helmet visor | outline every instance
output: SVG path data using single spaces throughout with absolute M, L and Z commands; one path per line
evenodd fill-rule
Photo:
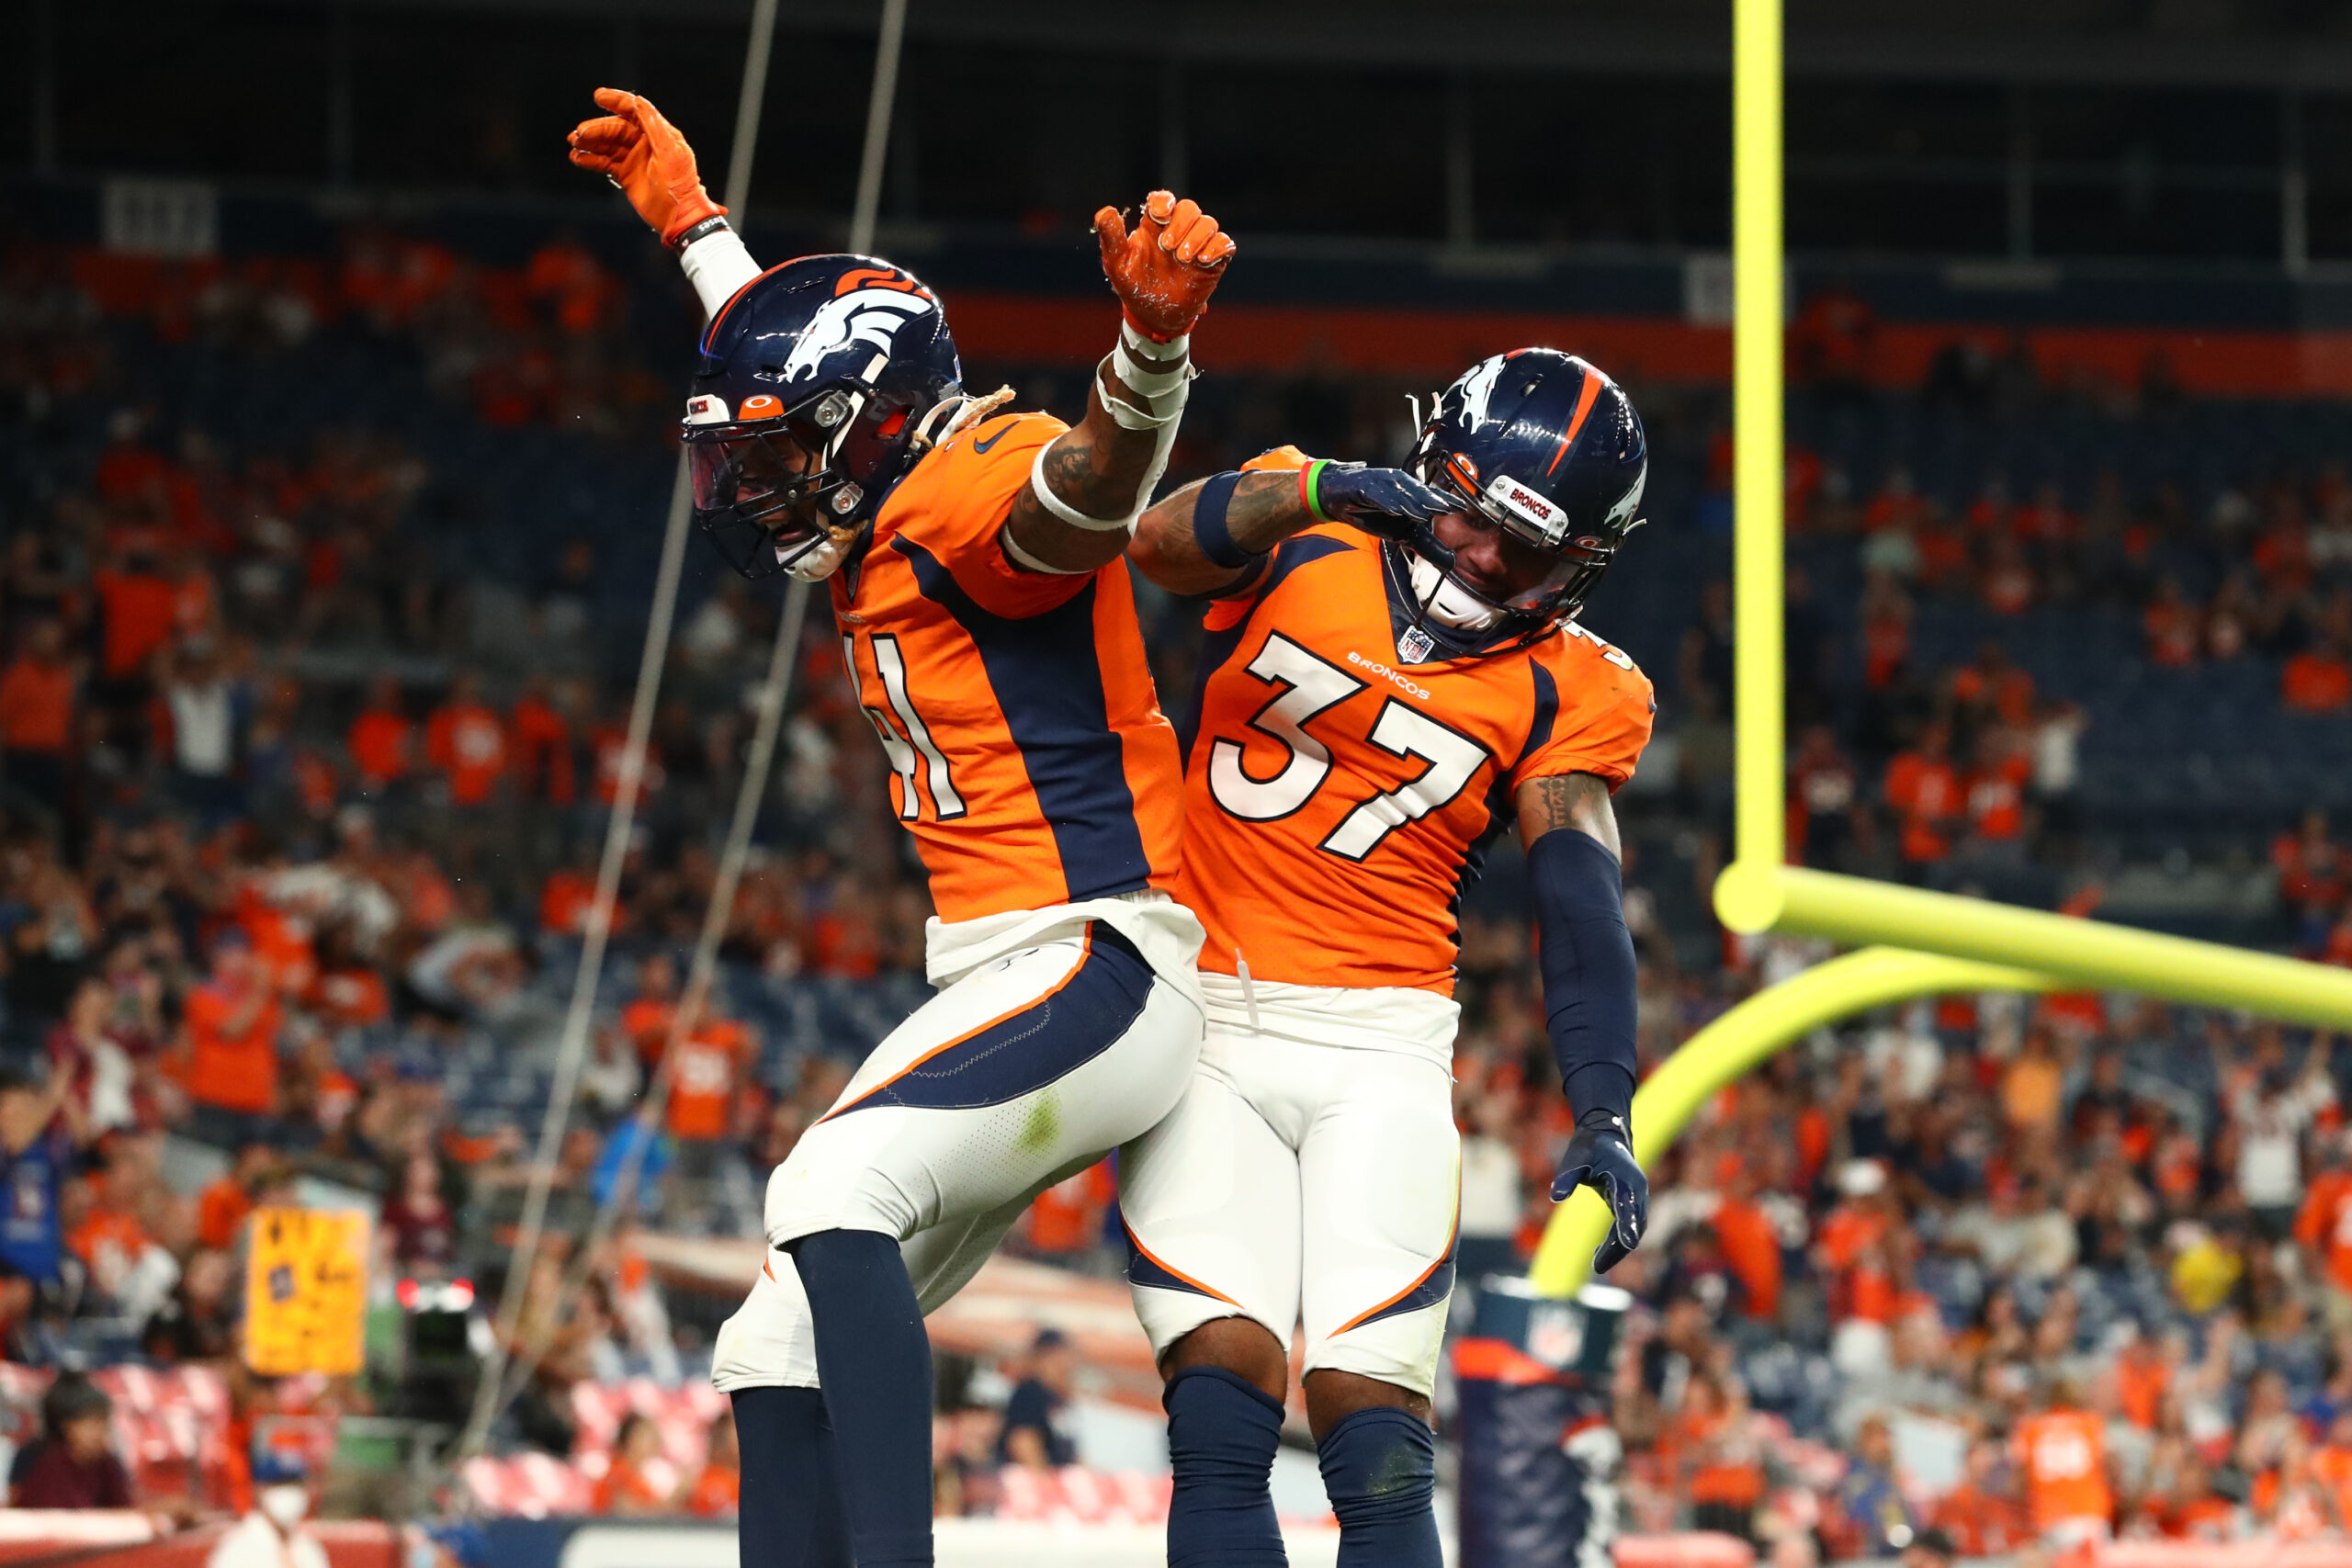
M 833 536 L 826 513 L 854 506 L 857 490 L 828 468 L 810 463 L 809 448 L 786 429 L 772 426 L 760 429 L 687 434 L 686 451 L 695 519 L 732 568 L 754 580 L 783 570 Z
M 1577 599 L 1605 571 L 1612 553 L 1609 548 L 1567 542 L 1545 543 L 1541 527 L 1481 495 L 1471 493 L 1450 472 L 1442 475 L 1437 485 L 1464 504 L 1437 536 L 1452 558 L 1441 563 L 1454 580 L 1483 601 L 1511 613 L 1545 618 Z

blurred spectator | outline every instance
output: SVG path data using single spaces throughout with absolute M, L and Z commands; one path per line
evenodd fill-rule
M 254 1138 L 240 1145 L 232 1167 L 201 1192 L 198 1203 L 198 1242 L 205 1247 L 226 1250 L 236 1246 L 244 1222 L 254 1207 L 255 1193 L 277 1173 L 277 1152 L 272 1143 Z
M 69 1122 L 70 1104 L 62 1078 L 54 1078 L 44 1088 L 16 1070 L 0 1068 L 0 1190 L 7 1198 L 5 1213 L 0 1213 L 0 1259 L 39 1292 L 53 1291 L 60 1281 L 63 1242 L 61 1201 L 62 1187 L 74 1155 L 75 1138 Z
M 46 1509 L 130 1508 L 136 1506 L 130 1474 L 112 1449 L 112 1405 L 107 1395 L 79 1375 L 64 1374 L 53 1382 L 41 1402 L 41 1438 L 17 1453 L 9 1470 L 9 1506 L 14 1508 Z
M 1898 754 L 1889 764 L 1882 791 L 1883 800 L 1901 820 L 1901 853 L 1911 867 L 1920 871 L 1946 858 L 1951 849 L 1950 832 L 1965 807 L 1959 777 L 1949 758 L 1949 728 L 1940 723 L 1928 726 L 1916 749 Z
M 671 1469 L 662 1456 L 661 1433 L 650 1418 L 634 1410 L 624 1416 L 613 1443 L 610 1467 L 596 1484 L 592 1509 L 598 1514 L 626 1517 L 668 1512 L 675 1487 Z
M 542 800 L 553 806 L 569 807 L 576 797 L 571 718 L 548 695 L 543 677 L 532 676 L 513 711 L 509 724 L 513 743 L 513 770 L 518 794 L 522 798 Z
M 206 1561 L 206 1568 L 328 1568 L 329 1555 L 305 1522 L 317 1507 L 319 1481 L 307 1456 L 288 1449 L 270 1447 L 255 1454 L 251 1462 L 253 1506 L 220 1540 Z
M 346 739 L 346 749 L 364 789 L 378 793 L 407 774 L 414 765 L 413 726 L 406 713 L 397 680 L 387 674 L 371 682 L 366 705 L 352 723 Z
M 79 665 L 66 656 L 62 626 L 52 618 L 35 622 L 23 648 L 0 673 L 0 784 L 52 812 L 63 810 L 80 680 Z
M 467 671 L 455 678 L 447 701 L 429 716 L 425 737 L 425 760 L 440 771 L 450 802 L 461 807 L 479 807 L 488 801 L 508 765 L 505 727 L 496 713 L 481 700 L 478 678 Z
M 1086 1255 L 1100 1245 L 1104 1214 L 1116 1201 L 1116 1180 L 1107 1158 L 1040 1192 L 1028 1210 L 1023 1242 L 1028 1252 L 1044 1259 L 1084 1265 Z M 1512 1189 L 1515 1210 L 1517 1188 L 1515 1169 Z
M 685 1511 L 701 1517 L 731 1517 L 739 1511 L 741 1483 L 741 1461 L 739 1441 L 732 1413 L 723 1413 L 711 1429 L 708 1453 L 701 1471 L 694 1477 L 684 1498 Z
M 2081 1406 L 2081 1397 L 2072 1383 L 2062 1377 L 2052 1381 L 2042 1407 L 2018 1426 L 2013 1439 L 2017 1461 L 2023 1470 L 2030 1519 L 2045 1544 L 2059 1551 L 2102 1541 L 2111 1535 L 2114 1496 L 2110 1483 L 2104 1423 Z
M 2180 668 L 2196 663 L 2203 640 L 2201 618 L 2196 607 L 2186 601 L 2178 579 L 2167 576 L 2159 583 L 2155 599 L 2143 614 L 2149 661 L 2159 666 Z
M 432 1276 L 447 1273 L 455 1259 L 457 1240 L 456 1217 L 443 1196 L 440 1166 L 428 1153 L 412 1153 L 400 1166 L 393 1192 L 383 1206 L 380 1223 L 389 1246 L 390 1261 L 404 1273 Z
M 2031 1543 L 2034 1534 L 2022 1506 L 2016 1482 L 2018 1473 L 1996 1441 L 1981 1438 L 1969 1443 L 1962 1482 L 1938 1501 L 1934 1516 L 1935 1531 L 1944 1532 L 1961 1555 L 1975 1558 L 2001 1556 Z
M 2335 1093 L 2329 1064 L 2334 1040 L 2324 1035 L 2313 1043 L 2301 1077 L 2292 1077 L 2282 1066 L 2265 1068 L 2258 1078 L 2240 1090 L 2230 1109 L 2238 1139 L 2237 1189 L 2265 1235 L 2275 1241 L 2289 1236 L 2304 1197 L 2300 1158 L 2303 1134 L 2322 1111 L 2335 1106 Z
M 2286 660 L 2281 678 L 2281 701 L 2290 710 L 2312 714 L 2335 714 L 2352 706 L 2352 658 L 2341 637 L 2331 637 Z
M 1894 1471 L 1894 1449 L 1890 1425 L 1882 1416 L 1865 1418 L 1855 1436 L 1853 1462 L 1837 1491 L 1823 1528 L 1836 1557 L 1895 1557 L 1915 1538 L 1916 1523 Z
M 1023 1374 L 1007 1399 L 997 1445 L 996 1462 L 1036 1469 L 1055 1468 L 1074 1463 L 1077 1451 L 1069 1406 L 1075 1366 L 1075 1352 L 1065 1336 L 1057 1329 L 1042 1329 L 1032 1345 Z
M 188 1094 L 196 1105 L 196 1126 L 214 1143 L 235 1145 L 254 1137 L 272 1138 L 279 1105 L 278 1037 L 284 1015 L 263 976 L 245 931 L 231 926 L 213 938 L 211 977 L 188 996 L 175 1054 Z

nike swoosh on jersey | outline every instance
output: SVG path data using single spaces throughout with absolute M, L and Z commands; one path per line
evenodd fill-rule
M 1018 421 L 1009 421 L 997 432 L 984 438 L 976 437 L 971 449 L 977 454 L 985 455 L 1016 426 Z

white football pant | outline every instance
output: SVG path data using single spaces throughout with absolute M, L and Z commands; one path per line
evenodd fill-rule
M 1153 893 L 932 929 L 931 968 L 945 987 L 875 1048 L 827 1114 L 808 1130 L 769 1179 L 764 1219 L 769 1254 L 745 1303 L 718 1331 L 712 1379 L 719 1389 L 819 1385 L 807 1299 L 783 1246 L 820 1230 L 867 1229 L 899 1237 L 923 1312 L 933 1311 L 969 1280 L 1033 1198 L 1158 1122 L 1184 1090 L 1198 1054 L 1204 1019 L 1191 964 L 1201 939 L 1197 919 L 1183 907 Z
M 1303 1322 L 1306 1369 L 1354 1372 L 1428 1395 L 1433 1385 L 1453 1275 L 1459 1188 L 1459 1142 L 1452 1108 L 1450 1059 L 1459 1010 L 1450 999 L 1417 988 L 1324 988 L 1201 976 L 1209 1021 L 1198 1067 L 1175 1111 L 1121 1156 L 1121 1210 L 1129 1235 L 1132 1295 L 1157 1357 L 1201 1324 L 1238 1314 L 1262 1324 L 1286 1350 Z

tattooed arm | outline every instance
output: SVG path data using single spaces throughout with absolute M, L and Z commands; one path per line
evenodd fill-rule
M 1259 570 L 1255 562 L 1242 567 L 1222 566 L 1208 558 L 1194 533 L 1194 506 L 1206 481 L 1198 481 L 1150 507 L 1141 517 L 1129 558 L 1147 578 L 1168 592 L 1186 595 L 1213 594 L 1232 587 Z M 1224 520 L 1234 545 L 1252 556 L 1262 555 L 1289 536 L 1317 522 L 1301 502 L 1297 473 L 1283 470 L 1244 472 L 1234 485 Z
M 1106 360 L 1091 385 L 1086 418 L 1047 447 L 1039 478 L 1059 502 L 1087 517 L 1108 520 L 1128 516 L 1145 499 L 1159 439 L 1155 429 L 1122 427 L 1106 404 L 1106 395 L 1134 404 L 1141 400 Z M 1078 573 L 1094 570 L 1122 554 L 1129 540 L 1124 528 L 1088 529 L 1068 523 L 1049 510 L 1033 485 L 1019 491 L 1005 525 L 1005 535 L 1017 550 L 1055 572 Z M 1188 350 L 1178 345 L 1146 344 L 1128 352 L 1155 375 L 1186 369 Z M 1151 357 L 1153 349 L 1173 349 L 1172 357 Z
M 1544 834 L 1561 828 L 1577 829 L 1594 838 L 1613 858 L 1622 861 L 1622 843 L 1607 783 L 1597 775 L 1584 772 L 1538 777 L 1521 784 L 1515 796 L 1521 844 L 1530 850 Z
M 1315 525 L 1340 522 L 1382 537 L 1400 539 L 1461 504 L 1403 471 L 1308 457 L 1287 446 L 1253 462 L 1284 459 L 1290 464 L 1212 476 L 1149 509 L 1140 521 L 1131 558 L 1147 577 L 1163 589 L 1182 594 L 1215 594 L 1244 585 L 1254 578 L 1265 554 L 1290 536 Z
M 1105 207 L 1094 218 L 1105 276 L 1123 307 L 1119 344 L 1097 368 L 1084 420 L 1046 449 L 1000 535 L 1006 558 L 1023 570 L 1061 575 L 1092 572 L 1123 554 L 1165 468 L 1187 397 L 1190 335 L 1235 252 L 1234 243 L 1196 203 L 1157 190 L 1143 202 L 1131 231 L 1120 211 Z

